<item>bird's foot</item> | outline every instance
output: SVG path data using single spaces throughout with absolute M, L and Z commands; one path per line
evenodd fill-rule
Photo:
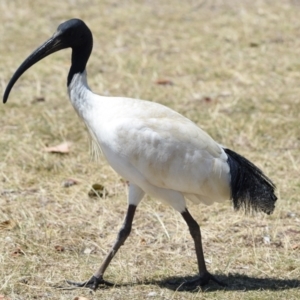
M 179 290 L 193 290 L 206 285 L 211 281 L 213 281 L 217 283 L 219 285 L 223 287 L 225 287 L 228 285 L 219 280 L 208 272 L 205 272 L 205 273 L 194 279 L 186 281 L 180 285 Z
M 70 286 L 71 285 L 78 287 L 82 287 L 91 289 L 95 291 L 100 285 L 103 285 L 105 287 L 110 287 L 114 286 L 114 284 L 103 279 L 102 276 L 100 278 L 93 276 L 88 281 L 81 283 L 71 281 L 67 280 L 67 282 Z
M 227 284 L 219 280 L 211 274 L 209 272 L 205 272 L 204 275 L 200 275 L 199 280 L 198 278 L 199 282 L 199 285 L 202 286 L 203 286 L 209 283 L 209 281 L 213 281 L 219 285 L 224 287 L 228 285 Z

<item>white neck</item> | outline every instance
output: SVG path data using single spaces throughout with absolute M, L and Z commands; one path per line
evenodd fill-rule
M 86 71 L 82 72 L 84 73 L 80 73 L 74 74 L 74 75 L 68 87 L 68 92 L 70 100 L 72 104 L 79 116 L 80 116 L 84 119 L 85 114 L 89 109 L 90 103 L 89 105 L 88 100 L 91 96 L 93 94 L 90 89 L 88 85 L 87 80 Z

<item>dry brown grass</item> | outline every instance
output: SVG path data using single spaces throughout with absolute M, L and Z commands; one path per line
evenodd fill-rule
M 229 284 L 228 290 L 212 284 L 197 292 L 180 292 L 172 290 L 164 281 L 173 276 L 180 279 L 196 274 L 197 268 L 193 245 L 186 226 L 178 213 L 147 196 L 138 209 L 132 233 L 107 270 L 106 279 L 121 285 L 111 289 L 99 290 L 93 294 L 86 290 L 57 290 L 52 285 L 64 284 L 64 279 L 87 280 L 99 265 L 114 240 L 126 209 L 125 188 L 120 179 L 103 160 L 97 161 L 90 160 L 87 132 L 68 102 L 65 86 L 71 51 L 63 51 L 45 59 L 26 73 L 13 89 L 8 105 L 0 105 L 0 293 L 10 299 L 74 299 L 77 295 L 92 299 L 300 299 L 300 207 L 299 203 L 300 133 L 300 2 L 283 0 L 269 1 L 233 1 L 229 0 L 197 1 L 108 1 L 85 0 L 65 1 L 1 0 L 0 55 L 0 76 L 2 92 L 12 74 L 27 55 L 50 36 L 61 21 L 77 16 L 85 20 L 94 33 L 94 50 L 88 66 L 89 82 L 93 90 L 99 94 L 128 96 L 152 100 L 168 105 L 190 118 L 211 134 L 217 141 L 241 153 L 261 167 L 277 184 L 278 203 L 274 214 L 270 217 L 262 215 L 249 216 L 233 212 L 230 202 L 209 207 L 189 205 L 190 211 L 202 226 L 204 247 L 210 271 Z M 54 145 L 64 141 L 73 141 L 72 153 L 65 155 L 48 154 L 42 150 L 47 145 Z M 110 195 L 105 198 L 88 198 L 88 191 L 93 183 L 102 183 L 107 189 Z M 76 178 L 80 184 L 65 189 L 61 183 L 68 178 Z M 156 85 L 155 80 L 170 79 L 175 84 L 166 86 Z M 45 102 L 33 101 L 37 97 L 45 97 Z M 2 223 L 11 219 L 11 224 Z

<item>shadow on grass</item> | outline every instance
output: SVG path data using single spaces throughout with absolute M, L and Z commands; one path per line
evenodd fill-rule
M 216 275 L 217 279 L 228 285 L 225 288 L 211 281 L 209 284 L 200 289 L 204 292 L 212 292 L 220 290 L 227 291 L 240 291 L 263 290 L 270 290 L 275 291 L 282 290 L 295 289 L 300 288 L 300 279 L 288 279 L 266 278 L 260 278 L 250 277 L 246 275 L 236 274 L 229 274 L 228 276 L 222 275 Z M 197 276 L 177 276 L 175 277 L 170 277 L 160 281 L 152 281 L 143 282 L 143 284 L 155 284 L 163 288 L 167 288 L 172 290 L 185 291 L 199 291 L 199 287 L 195 289 L 183 283 L 192 280 L 196 280 Z
M 197 287 L 183 284 L 186 282 L 197 279 L 197 276 L 179 276 L 169 277 L 163 280 L 148 280 L 140 282 L 134 283 L 127 283 L 115 284 L 113 288 L 119 288 L 127 286 L 144 285 L 156 285 L 162 288 L 167 288 L 171 290 L 177 291 L 188 292 L 198 292 L 200 288 L 204 292 L 227 291 L 242 291 L 265 290 L 277 291 L 281 290 L 298 289 L 300 288 L 300 279 L 287 279 L 265 278 L 260 278 L 250 277 L 246 275 L 236 274 L 229 274 L 228 276 L 222 275 L 215 276 L 221 281 L 228 286 L 223 287 L 211 281 L 209 284 L 203 287 Z M 75 289 L 75 287 L 55 286 L 56 288 L 65 289 Z M 111 287 L 101 285 L 98 289 L 105 288 L 109 288 Z

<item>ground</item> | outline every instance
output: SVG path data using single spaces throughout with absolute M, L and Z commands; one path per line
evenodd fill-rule
M 278 201 L 273 215 L 253 214 L 249 215 L 234 211 L 230 202 L 210 206 L 189 204 L 189 210 L 201 226 L 208 270 L 229 285 L 226 289 L 213 283 L 195 291 L 181 291 L 177 289 L 179 283 L 198 274 L 193 243 L 185 223 L 179 213 L 147 196 L 138 208 L 131 235 L 108 268 L 104 278 L 117 284 L 114 288 L 97 290 L 94 294 L 84 289 L 69 290 L 54 288 L 59 286 L 66 287 L 65 279 L 81 281 L 88 279 L 99 265 L 113 242 L 126 210 L 126 184 L 107 164 L 103 158 L 93 159 L 90 154 L 88 133 L 68 101 L 66 90 L 66 78 L 70 62 L 70 50 L 61 51 L 41 61 L 22 76 L 13 89 L 6 105 L 0 104 L 0 293 L 0 299 L 75 299 L 79 297 L 94 299 L 298 299 L 300 295 L 300 173 L 300 17 L 300 1 L 275 0 L 149 1 L 106 1 L 86 0 L 64 1 L 2 0 L 0 4 L 1 21 L 0 36 L 0 76 L 2 93 L 14 71 L 30 53 L 52 35 L 62 21 L 75 17 L 82 18 L 92 30 L 94 37 L 94 49 L 87 68 L 90 87 L 98 94 L 146 99 L 167 105 L 191 119 L 205 130 L 217 141 L 243 155 L 260 167 L 277 185 Z M 72 142 L 69 153 L 63 154 L 46 152 L 45 148 L 63 143 Z M 105 186 L 106 194 L 91 198 L 90 190 L 94 184 Z

